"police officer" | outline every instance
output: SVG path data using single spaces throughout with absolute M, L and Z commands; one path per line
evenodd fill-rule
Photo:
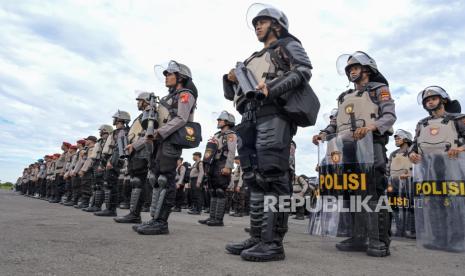
M 103 146 L 102 153 L 102 164 L 105 168 L 104 181 L 104 196 L 105 210 L 94 213 L 97 216 L 111 216 L 113 217 L 117 215 L 116 210 L 118 203 L 118 180 L 122 173 L 120 171 L 124 163 L 124 159 L 127 158 L 127 151 L 125 151 L 127 140 L 127 135 L 129 131 L 130 114 L 125 111 L 118 110 L 113 116 L 113 125 L 115 126 L 115 130 L 110 135 Z
M 305 196 L 309 186 L 305 176 L 303 175 L 298 176 L 294 173 L 292 181 L 293 189 L 293 194 L 295 198 L 299 198 L 305 202 Z M 296 206 L 296 213 L 294 219 L 299 220 L 303 220 L 305 219 L 304 214 L 305 216 L 305 204 L 303 205 Z
M 258 103 L 253 99 L 248 100 L 243 93 L 234 93 L 234 89 L 238 83 L 235 71 L 231 70 L 229 74 L 223 77 L 224 90 L 226 99 L 235 101 L 236 108 L 242 115 L 242 121 L 236 130 L 239 137 L 238 150 L 244 175 L 243 178 L 251 190 L 250 206 L 251 210 L 251 225 L 250 238 L 240 243 L 228 244 L 225 249 L 232 254 L 240 254 L 244 260 L 253 261 L 263 261 L 280 260 L 285 258 L 282 241 L 287 230 L 288 214 L 284 212 L 268 212 L 264 215 L 264 196 L 290 196 L 289 169 L 289 159 L 292 136 L 296 133 L 297 125 L 286 116 L 280 103 L 286 92 L 290 92 L 307 83 L 310 79 L 312 66 L 308 57 L 299 40 L 289 33 L 289 24 L 286 15 L 280 10 L 270 7 L 265 7 L 252 20 L 258 40 L 265 46 L 262 50 L 255 53 L 243 63 L 252 72 L 259 84 L 258 89 L 263 100 Z
M 182 157 L 177 160 L 176 175 L 175 179 L 176 185 L 176 193 L 175 206 L 172 211 L 175 212 L 181 212 L 182 207 L 184 203 L 184 192 L 188 192 L 188 190 L 186 187 L 186 183 L 184 183 L 185 176 L 186 172 L 186 167 L 183 162 L 183 158 Z
M 132 122 L 129 130 L 128 139 L 129 144 L 127 148 L 129 154 L 127 170 L 129 175 L 129 179 L 132 189 L 130 197 L 130 212 L 125 216 L 114 218 L 115 222 L 120 223 L 140 223 L 142 219 L 140 215 L 145 195 L 148 191 L 146 181 L 147 177 L 150 154 L 147 150 L 144 139 L 145 131 L 142 126 L 142 118 L 145 110 L 150 107 L 150 98 L 153 96 L 147 92 L 140 92 L 136 99 L 138 110 L 143 112 Z
M 202 189 L 204 174 L 204 170 L 203 163 L 201 159 L 203 155 L 199 152 L 193 152 L 193 160 L 194 162 L 191 169 L 189 177 L 190 181 L 190 185 L 192 193 L 192 202 L 193 208 L 187 213 L 193 215 L 200 215 L 202 210 Z
M 408 153 L 413 140 L 411 132 L 399 129 L 394 133 L 395 144 L 398 148 L 390 154 L 387 167 L 387 173 L 391 180 L 387 190 L 389 195 L 392 199 L 390 202 L 393 210 L 392 214 L 395 227 L 394 236 L 404 236 L 408 238 L 415 238 L 415 226 L 414 209 L 412 205 L 413 203 L 413 184 L 411 180 L 412 174 L 412 164 L 408 157 Z M 398 205 L 399 198 L 401 203 L 408 202 L 408 205 L 404 204 Z
M 79 204 L 80 209 L 84 210 L 89 207 L 90 207 L 90 203 L 92 194 L 92 184 L 94 176 L 93 174 L 92 165 L 93 161 L 92 156 L 95 146 L 98 140 L 95 136 L 88 136 L 85 141 L 86 141 L 86 147 L 82 158 L 83 164 L 79 171 L 79 176 L 81 179 L 81 191 L 82 199 L 81 204 Z
M 224 226 L 223 219 L 225 211 L 226 199 L 226 190 L 230 184 L 232 171 L 234 167 L 234 160 L 237 144 L 237 137 L 235 133 L 231 128 L 235 126 L 235 120 L 234 116 L 226 111 L 222 111 L 217 120 L 217 126 L 220 130 L 210 139 L 209 144 L 213 144 L 215 145 L 213 151 L 208 151 L 208 146 L 203 160 L 212 160 L 207 162 L 209 164 L 206 170 L 208 177 L 208 182 L 211 200 L 210 201 L 210 218 L 203 220 L 199 220 L 199 223 L 208 225 L 209 226 Z
M 104 200 L 104 193 L 103 189 L 104 179 L 104 167 L 101 163 L 106 163 L 106 160 L 101 160 L 105 157 L 102 152 L 104 145 L 110 134 L 113 130 L 112 126 L 104 124 L 99 127 L 99 133 L 100 137 L 94 147 L 90 156 L 91 161 L 91 165 L 92 175 L 93 179 L 91 187 L 92 191 L 92 200 L 89 207 L 83 209 L 83 211 L 90 212 L 96 212 L 100 211 Z
M 78 150 L 76 163 L 73 165 L 73 169 L 71 173 L 72 178 L 73 202 L 74 203 L 73 207 L 79 209 L 87 207 L 87 205 L 83 205 L 82 195 L 82 191 L 81 178 L 79 174 L 80 170 L 82 167 L 85 161 L 84 157 L 87 150 L 86 143 L 86 139 L 79 139 L 77 143 Z
M 71 145 L 68 152 L 64 168 L 64 173 L 63 178 L 65 182 L 64 193 L 64 195 L 62 203 L 63 205 L 68 206 L 72 203 L 72 179 L 70 174 L 72 170 L 73 160 L 75 160 L 77 155 L 77 146 L 73 145 Z
M 236 156 L 233 162 L 237 165 L 236 166 L 232 174 L 231 181 L 233 187 L 234 193 L 237 199 L 237 201 L 234 207 L 234 214 L 231 216 L 237 217 L 241 217 L 245 214 L 246 210 L 246 192 L 242 178 L 243 174 L 240 164 L 240 160 L 238 156 Z
M 336 118 L 336 124 L 331 124 L 325 129 L 325 133 L 321 133 L 313 139 L 317 141 L 324 138 L 324 135 L 350 131 L 351 125 L 351 118 L 349 114 L 353 113 L 357 122 L 364 122 L 363 126 L 357 124 L 353 134 L 354 140 L 359 140 L 365 137 L 370 131 L 373 135 L 374 169 L 375 187 L 371 187 L 371 199 L 368 204 L 374 210 L 380 196 L 384 196 L 387 187 L 386 168 L 386 145 L 392 132 L 392 127 L 396 119 L 395 106 L 388 87 L 388 82 L 379 71 L 375 60 L 363 52 L 358 51 L 350 55 L 342 55 L 338 60 L 343 66 L 345 74 L 350 82 L 354 83 L 355 87 L 344 92 L 338 97 L 338 110 Z M 370 214 L 353 214 L 358 216 L 356 222 L 352 223 L 352 237 L 341 242 L 336 245 L 337 249 L 344 251 L 366 251 L 368 255 L 381 257 L 389 255 L 390 235 L 390 219 L 386 209 Z M 366 243 L 366 230 L 368 230 L 368 247 Z
M 169 233 L 168 226 L 168 219 L 171 209 L 174 205 L 176 189 L 175 181 L 177 162 L 182 153 L 182 148 L 179 141 L 175 141 L 168 139 L 170 135 L 184 127 L 189 122 L 193 121 L 194 112 L 197 96 L 197 89 L 192 81 L 192 77 L 190 69 L 185 65 L 172 60 L 163 72 L 165 79 L 165 84 L 168 89 L 169 94 L 161 98 L 158 107 L 158 126 L 153 136 L 155 149 L 154 153 L 154 167 L 150 178 L 153 188 L 152 204 L 150 210 L 152 219 L 139 226 L 135 226 L 132 228 L 140 234 L 155 235 Z M 151 137 L 147 137 L 147 142 L 150 143 Z
M 460 114 L 461 110 L 460 104 L 456 100 L 452 100 L 448 94 L 441 86 L 430 86 L 419 92 L 418 101 L 429 114 L 429 116 L 419 121 L 416 128 L 415 136 L 409 157 L 412 162 L 419 165 L 426 164 L 422 169 L 427 168 L 429 178 L 425 181 L 441 181 L 451 179 L 455 180 L 453 174 L 464 177 L 463 155 L 465 150 L 465 115 Z M 436 250 L 444 250 L 454 252 L 465 252 L 464 218 L 463 207 L 463 201 L 456 196 L 445 196 L 435 196 L 423 197 L 425 203 L 422 209 L 417 209 L 417 223 L 421 221 L 422 225 L 417 225 L 417 241 L 421 239 L 425 248 Z M 453 169 L 447 167 L 446 162 L 450 162 L 449 166 Z M 461 163 L 454 165 L 454 160 Z M 425 231 L 424 227 L 430 231 Z
M 45 198 L 45 194 L 46 176 L 46 164 L 48 161 L 48 155 L 47 155 L 43 157 L 45 158 L 43 159 L 39 159 L 39 165 L 40 163 L 39 172 L 39 190 L 38 188 L 39 199 L 43 199 Z
M 64 174 L 64 168 L 68 155 L 68 151 L 71 144 L 67 142 L 63 142 L 61 148 L 64 151 L 56 161 L 55 165 L 55 181 L 52 186 L 52 195 L 53 199 L 49 202 L 52 203 L 59 203 L 61 200 L 61 196 L 63 195 L 65 183 L 63 178 Z
M 50 202 L 54 201 L 54 188 L 56 177 L 56 172 L 55 174 L 57 160 L 60 156 L 60 154 L 58 153 L 54 153 L 56 154 L 53 154 L 51 163 L 47 174 L 49 179 L 47 187 L 47 192 L 48 192 L 47 196 L 47 200 Z

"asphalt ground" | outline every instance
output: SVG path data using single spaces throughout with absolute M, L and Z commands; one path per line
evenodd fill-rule
M 384 258 L 372 258 L 361 252 L 351 253 L 337 251 L 334 246 L 338 239 L 323 238 L 306 234 L 308 220 L 302 221 L 290 220 L 288 233 L 285 239 L 286 257 L 285 261 L 262 263 L 245 262 L 238 256 L 227 254 L 223 248 L 228 241 L 238 241 L 248 236 L 242 229 L 248 225 L 248 217 L 237 218 L 225 215 L 225 227 L 210 227 L 198 224 L 197 220 L 208 215 L 196 216 L 188 215 L 184 209 L 182 213 L 172 213 L 169 221 L 170 234 L 159 236 L 140 236 L 131 229 L 131 225 L 114 223 L 112 218 L 103 218 L 69 207 L 22 196 L 11 191 L 0 190 L 0 275 L 255 275 L 465 275 L 465 254 L 457 254 L 419 249 L 413 240 L 395 239 L 391 245 L 391 256 Z M 119 214 L 125 215 L 128 210 L 118 210 Z M 149 219 L 148 213 L 143 213 L 143 219 Z

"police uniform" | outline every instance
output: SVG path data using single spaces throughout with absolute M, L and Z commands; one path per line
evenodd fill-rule
M 390 154 L 387 167 L 388 169 L 388 174 L 391 180 L 387 189 L 388 193 L 389 201 L 393 210 L 392 216 L 395 227 L 395 236 L 409 236 L 414 235 L 415 231 L 413 200 L 413 186 L 411 181 L 404 181 L 400 179 L 400 176 L 405 174 L 412 175 L 412 164 L 408 156 L 408 147 L 405 149 L 397 149 Z
M 73 197 L 72 195 L 74 205 L 72 206 L 79 209 L 84 208 L 88 206 L 88 203 L 83 202 L 82 191 L 82 180 L 79 174 L 80 171 L 85 161 L 85 156 L 87 149 L 85 145 L 85 141 L 80 139 L 77 143 L 81 145 L 81 147 L 77 153 L 77 157 L 76 162 L 73 166 L 73 169 L 71 174 L 73 175 L 72 179 L 72 183 Z
M 65 185 L 63 177 L 64 173 L 64 168 L 68 154 L 66 149 L 60 156 L 56 161 L 54 174 L 55 176 L 55 180 L 52 186 L 52 194 L 53 200 L 50 202 L 55 203 L 57 203 L 61 201 L 61 196 L 63 195 L 64 189 L 64 185 Z
M 411 151 L 422 155 L 421 163 L 425 163 L 433 179 L 425 179 L 429 181 L 437 181 L 448 180 L 455 177 L 447 174 L 451 173 L 446 166 L 446 162 L 454 162 L 447 157 L 443 157 L 449 149 L 465 145 L 465 115 L 461 114 L 445 112 L 441 117 L 429 116 L 419 121 L 417 125 L 414 139 Z M 465 251 L 465 236 L 464 231 L 465 223 L 463 207 L 463 201 L 455 196 L 429 196 L 423 198 L 423 210 L 417 210 L 417 239 L 421 239 L 425 248 L 437 250 L 444 250 L 454 252 L 461 252 Z M 463 173 L 463 164 L 461 164 L 462 173 L 457 170 L 452 173 L 458 174 Z M 430 229 L 428 234 L 424 229 Z M 421 194 L 416 194 L 416 196 L 421 196 Z M 464 155 L 463 151 L 460 155 Z
M 103 148 L 108 136 L 101 135 L 103 136 L 98 139 L 86 161 L 90 166 L 89 170 L 93 171 L 92 172 L 92 177 L 91 188 L 92 192 L 91 201 L 88 208 L 84 208 L 83 211 L 90 212 L 95 212 L 100 211 L 104 200 L 104 193 L 103 189 L 104 179 L 104 169 L 102 165 L 102 152 Z
M 252 72 L 257 82 L 265 81 L 268 89 L 268 96 L 262 101 L 258 102 L 246 99 L 244 93 L 235 93 L 237 86 L 227 79 L 227 74 L 223 78 L 224 97 L 234 101 L 236 108 L 242 115 L 242 123 L 235 128 L 238 135 L 238 151 L 244 175 L 243 179 L 251 191 L 250 196 L 250 238 L 242 242 L 228 244 L 225 249 L 232 254 L 240 254 L 243 259 L 251 261 L 258 260 L 279 260 L 285 257 L 282 241 L 288 228 L 288 214 L 284 212 L 263 212 L 264 196 L 291 196 L 291 191 L 289 167 L 291 140 L 297 129 L 297 124 L 288 118 L 282 108 L 283 102 L 287 102 L 286 96 L 296 92 L 298 88 L 309 89 L 308 82 L 311 77 L 312 65 L 306 53 L 299 40 L 291 35 L 279 39 L 260 51 L 255 53 L 243 63 Z M 272 8 L 261 10 L 254 20 L 262 16 L 275 19 L 283 27 L 287 30 L 288 26 L 287 18 L 282 12 Z
M 192 166 L 192 168 L 189 177 L 190 181 L 189 183 L 191 188 L 192 194 L 192 201 L 193 205 L 191 213 L 195 213 L 200 214 L 202 210 L 202 186 L 204 174 L 204 169 L 203 162 L 200 160 L 195 162 Z
M 145 131 L 142 126 L 141 120 L 142 120 L 143 113 L 141 113 L 133 122 L 130 127 L 128 134 L 128 143 L 133 145 L 133 151 L 129 157 L 127 169 L 128 169 L 129 179 L 132 189 L 130 197 L 130 213 L 126 216 L 115 218 L 114 220 L 119 223 L 137 223 L 141 221 L 140 215 L 145 196 L 147 192 L 147 185 L 148 159 L 150 155 L 147 149 L 143 138 L 145 135 Z
M 154 153 L 153 170 L 151 168 L 153 188 L 152 200 L 150 210 L 151 220 L 139 226 L 135 226 L 132 228 L 140 234 L 168 234 L 168 218 L 172 208 L 175 204 L 176 190 L 176 183 L 175 179 L 176 175 L 177 161 L 180 157 L 182 153 L 182 148 L 169 139 L 170 135 L 186 125 L 187 122 L 192 122 L 194 118 L 194 109 L 196 102 L 196 91 L 184 88 L 179 89 L 169 88 L 169 94 L 161 98 L 158 107 L 158 127 L 156 131 L 156 139 L 154 143 L 155 149 Z M 188 69 L 190 76 L 190 70 Z
M 304 199 L 306 193 L 309 187 L 308 183 L 303 176 L 298 176 L 294 175 L 292 185 L 293 183 L 293 192 L 294 196 L 304 197 L 301 199 Z M 306 207 L 305 203 L 303 206 L 297 206 L 296 209 L 296 214 L 295 219 L 304 219 L 305 211 L 305 205 Z
M 233 216 L 238 217 L 242 217 L 246 212 L 246 190 L 244 186 L 244 183 L 242 179 L 243 173 L 241 168 L 239 164 L 234 170 L 231 178 L 232 188 L 236 197 L 237 197 L 237 201 L 234 207 L 234 212 Z M 236 192 L 237 188 L 239 188 L 239 192 Z
M 81 180 L 81 190 L 82 202 L 81 209 L 87 208 L 91 206 L 90 202 L 92 194 L 92 185 L 93 177 L 92 162 L 93 162 L 92 158 L 92 154 L 95 148 L 95 143 L 86 147 L 83 154 L 82 159 L 83 164 L 79 171 L 82 175 Z
M 190 196 L 190 191 L 191 190 L 186 187 L 188 183 L 184 183 L 185 174 L 186 172 L 186 168 L 182 162 L 176 169 L 175 183 L 178 188 L 176 189 L 176 193 L 175 206 L 173 210 L 173 211 L 180 212 L 185 200 L 185 192 L 187 192 L 187 195 L 188 199 L 191 195 Z
M 121 136 L 127 136 L 130 128 L 122 127 L 124 128 L 112 130 L 112 132 L 105 142 L 102 151 L 102 166 L 105 167 L 104 182 L 104 201 L 106 209 L 95 213 L 94 214 L 98 216 L 116 216 L 116 210 L 119 203 L 118 196 L 119 191 L 118 186 L 119 180 L 124 178 L 124 174 L 120 172 L 124 164 L 123 156 L 120 156 L 119 148 L 124 149 L 124 145 L 119 145 L 122 141 Z M 107 169 L 108 164 L 112 167 Z
M 217 143 L 218 147 L 217 151 L 214 154 L 213 161 L 208 170 L 208 182 L 211 199 L 210 202 L 210 220 L 206 225 L 223 224 L 223 217 L 225 212 L 226 198 L 225 199 L 226 192 L 231 180 L 231 175 L 223 175 L 222 170 L 227 167 L 232 172 L 234 168 L 234 160 L 237 144 L 237 137 L 234 131 L 230 130 L 216 132 L 212 139 Z

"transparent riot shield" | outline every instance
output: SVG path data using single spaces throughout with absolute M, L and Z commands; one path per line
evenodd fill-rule
M 460 153 L 458 159 L 450 159 L 445 151 L 444 153 L 437 154 L 423 154 L 421 162 L 414 165 L 413 174 L 415 198 L 415 213 L 416 225 L 417 245 L 426 249 L 439 250 L 454 252 L 465 252 L 465 153 Z
M 370 185 L 374 180 L 374 165 L 373 138 L 371 133 L 367 134 L 363 139 L 354 141 L 352 131 L 346 131 L 333 135 L 328 135 L 322 145 L 326 145 L 326 149 L 318 169 L 319 171 L 319 190 L 315 207 L 311 211 L 308 233 L 312 235 L 329 236 L 336 237 L 351 236 L 354 229 L 354 225 L 365 228 L 355 231 L 366 232 L 366 221 L 367 214 L 362 210 L 358 210 L 356 201 L 361 200 L 371 194 L 375 194 L 374 185 Z
M 392 209 L 392 226 L 391 231 L 394 236 L 405 236 L 410 238 L 414 238 L 415 228 L 414 205 L 414 187 L 412 179 L 410 176 L 408 177 L 396 175 L 391 175 L 388 180 L 388 186 L 387 190 L 388 202 Z

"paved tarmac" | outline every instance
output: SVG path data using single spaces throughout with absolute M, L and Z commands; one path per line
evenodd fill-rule
M 114 223 L 112 218 L 103 218 L 69 207 L 22 196 L 10 191 L 0 190 L 0 275 L 254 275 L 465 275 L 465 254 L 457 254 L 424 250 L 416 247 L 414 240 L 395 239 L 391 245 L 391 256 L 384 258 L 367 257 L 365 253 L 350 253 L 337 251 L 334 246 L 336 239 L 324 239 L 304 233 L 308 222 L 290 219 L 290 229 L 285 239 L 286 260 L 268 263 L 254 263 L 242 261 L 240 257 L 227 254 L 223 247 L 229 241 L 240 240 L 248 236 L 242 229 L 248 225 L 248 217 L 238 218 L 225 216 L 225 227 L 209 227 L 196 223 L 200 216 L 188 215 L 184 209 L 182 213 L 173 213 L 170 219 L 170 235 L 154 236 L 141 236 L 134 232 L 129 225 Z M 143 212 L 143 219 L 148 220 L 148 214 Z M 126 214 L 128 210 L 118 210 L 120 214 Z

